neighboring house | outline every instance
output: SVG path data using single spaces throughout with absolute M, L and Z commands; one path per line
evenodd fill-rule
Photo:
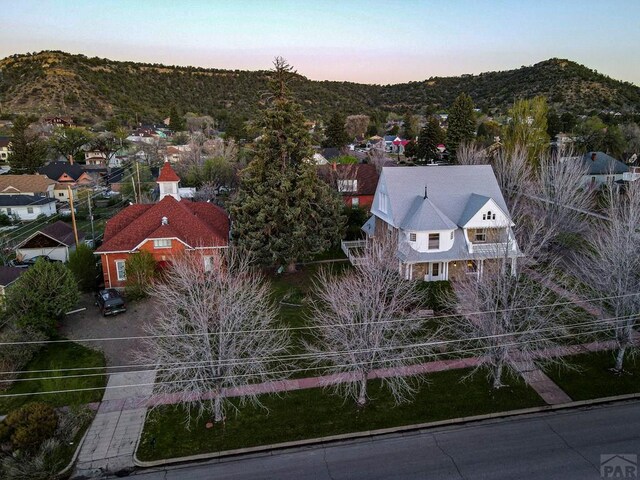
M 163 166 L 157 181 L 161 199 L 156 204 L 136 204 L 129 206 L 107 221 L 104 236 L 104 243 L 94 252 L 101 257 L 105 287 L 110 288 L 123 288 L 126 283 L 126 260 L 141 251 L 146 251 L 152 254 L 161 267 L 166 266 L 174 256 L 186 251 L 197 251 L 201 253 L 206 267 L 210 269 L 220 249 L 228 247 L 229 233 L 229 219 L 224 210 L 209 202 L 193 202 L 179 197 L 178 190 L 179 179 L 167 161 Z
M 54 116 L 52 117 L 46 117 L 43 119 L 46 124 L 51 125 L 55 127 L 70 127 L 74 125 L 74 123 L 71 117 L 64 117 Z
M 384 138 L 385 146 L 386 153 L 402 154 L 404 153 L 404 149 L 406 145 L 411 141 L 399 138 L 401 137 L 391 135 L 386 135 Z
M 11 150 L 11 141 L 9 137 L 0 137 L 0 163 L 6 163 L 8 160 L 9 154 Z
M 57 162 L 52 162 L 42 167 L 38 170 L 40 174 L 44 175 L 57 182 L 65 185 L 86 186 L 90 186 L 94 184 L 94 181 L 90 174 L 83 169 L 82 166 L 75 163 L 56 161 Z
M 7 288 L 15 282 L 22 273 L 24 273 L 25 269 L 16 267 L 4 266 L 0 266 L 0 303 L 5 297 Z
M 579 157 L 565 157 L 565 159 L 581 161 L 583 165 L 588 169 L 587 173 L 584 177 L 583 185 L 592 188 L 597 188 L 605 184 L 612 185 L 616 182 L 622 181 L 626 173 L 629 173 L 629 167 L 625 164 L 603 152 L 591 152 Z
M 400 271 L 406 279 L 419 279 L 427 281 L 455 279 L 468 274 L 481 276 L 485 262 L 508 261 L 514 272 L 516 259 L 520 255 L 512 230 L 512 221 L 491 166 L 468 166 L 384 167 L 381 173 L 371 210 L 372 216 L 362 228 L 374 241 L 392 234 L 398 244 L 397 253 Z M 349 250 L 358 242 L 343 242 L 343 249 L 354 264 L 358 258 Z
M 182 145 L 174 146 L 172 145 L 167 147 L 164 156 L 164 162 L 168 161 L 172 163 L 177 163 L 181 161 L 186 153 L 190 151 L 190 145 Z
M 0 212 L 16 218 L 20 220 L 36 220 L 40 215 L 49 216 L 56 214 L 56 200 L 50 197 L 27 195 L 8 195 L 4 194 L 0 196 Z
M 107 167 L 110 161 L 107 159 L 107 155 L 103 152 L 95 150 L 85 152 L 85 164 L 89 166 L 94 166 Z M 113 153 L 111 156 L 113 157 Z
M 77 187 L 74 185 L 60 183 L 56 183 L 54 189 L 54 197 L 57 201 L 67 203 L 70 201 L 70 194 L 74 200 L 77 199 Z
M 31 175 L 26 174 L 24 175 L 4 175 L 0 176 L 0 195 L 23 195 L 38 196 L 54 198 L 54 188 L 56 182 L 43 175 L 39 175 L 35 174 Z
M 58 221 L 48 225 L 34 233 L 21 242 L 16 248 L 16 256 L 21 259 L 25 260 L 42 255 L 46 255 L 52 259 L 64 262 L 68 262 L 70 253 L 75 250 L 75 238 L 72 227 L 63 221 Z M 85 233 L 78 230 L 78 241 L 81 242 L 85 239 Z
M 355 208 L 358 207 L 368 210 L 371 208 L 379 176 L 376 167 L 370 164 L 334 164 L 319 167 L 319 176 L 337 190 L 341 195 L 346 206 Z

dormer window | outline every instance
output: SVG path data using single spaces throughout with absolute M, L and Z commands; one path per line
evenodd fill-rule
M 388 198 L 386 194 L 382 192 L 380 192 L 378 203 L 378 207 L 381 212 L 386 214 L 387 212 L 388 214 Z
M 154 239 L 154 249 L 170 248 L 171 246 L 171 239 Z
M 430 233 L 428 237 L 428 249 L 431 250 L 436 250 L 440 248 L 439 244 L 440 240 L 440 234 L 438 233 Z
M 410 242 L 414 242 L 417 240 L 417 236 L 416 233 L 411 233 L 410 232 L 409 237 Z

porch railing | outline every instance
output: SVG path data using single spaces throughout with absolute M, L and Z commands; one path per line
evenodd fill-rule
M 365 246 L 366 248 L 367 240 L 356 240 L 354 241 L 341 241 L 341 248 L 344 253 L 347 257 L 352 265 L 356 265 L 360 264 L 363 260 L 361 253 Z M 360 255 L 357 254 L 360 253 Z

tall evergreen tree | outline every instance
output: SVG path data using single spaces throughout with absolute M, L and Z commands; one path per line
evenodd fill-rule
M 8 159 L 11 169 L 11 174 L 32 174 L 37 172 L 38 168 L 45 164 L 47 153 L 47 144 L 41 140 L 36 135 L 29 131 L 30 122 L 25 116 L 20 116 L 15 119 L 12 131 L 12 147 Z
M 312 157 L 310 138 L 300 106 L 292 98 L 287 84 L 295 72 L 282 58 L 277 58 L 274 63 L 275 67 L 270 84 L 271 95 L 267 99 L 267 105 L 261 116 L 262 135 L 256 150 L 256 156 L 242 173 L 240 188 L 230 210 L 233 221 L 235 242 L 241 249 L 250 252 L 263 265 L 286 265 L 292 268 L 296 262 L 307 259 L 325 250 L 340 239 L 344 226 L 341 199 L 328 185 L 318 179 L 315 167 L 304 160 Z
M 446 145 L 448 150 L 454 157 L 459 144 L 463 142 L 473 140 L 476 130 L 476 124 L 474 112 L 474 105 L 470 96 L 465 93 L 461 93 L 454 101 L 451 107 L 448 118 L 448 125 L 446 138 L 447 142 Z
M 177 109 L 174 104 L 171 108 L 169 115 L 169 125 L 171 129 L 175 132 L 184 131 L 185 129 L 185 121 L 183 117 L 178 113 Z
M 439 124 L 438 120 L 434 117 L 430 117 L 425 125 L 421 130 L 418 137 L 416 156 L 418 160 L 425 161 L 436 158 L 437 154 L 437 145 L 445 142 L 445 135 Z
M 339 112 L 335 112 L 327 124 L 325 131 L 325 138 L 322 144 L 324 147 L 341 148 L 348 144 L 350 140 L 345 128 L 346 117 Z

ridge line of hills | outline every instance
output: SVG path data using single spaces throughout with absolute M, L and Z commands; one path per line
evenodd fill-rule
M 267 89 L 268 71 L 228 70 L 119 61 L 55 51 L 45 51 L 34 54 L 13 55 L 0 60 L 0 114 L 62 115 L 74 117 L 81 123 L 91 123 L 114 117 L 127 121 L 136 118 L 157 122 L 166 116 L 173 105 L 182 113 L 191 112 L 211 116 L 224 122 L 232 116 L 244 119 L 252 118 L 259 107 L 262 93 Z M 315 81 L 298 74 L 291 88 L 311 119 L 328 118 L 335 110 L 347 114 L 382 114 L 386 112 L 425 114 L 446 110 L 458 94 L 465 92 L 471 96 L 476 106 L 486 113 L 494 115 L 504 114 L 515 99 L 544 95 L 556 111 L 578 114 L 607 113 L 640 114 L 640 88 L 630 83 L 616 80 L 569 60 L 554 58 L 516 69 L 448 77 L 433 77 L 421 81 L 384 85 L 334 81 Z

